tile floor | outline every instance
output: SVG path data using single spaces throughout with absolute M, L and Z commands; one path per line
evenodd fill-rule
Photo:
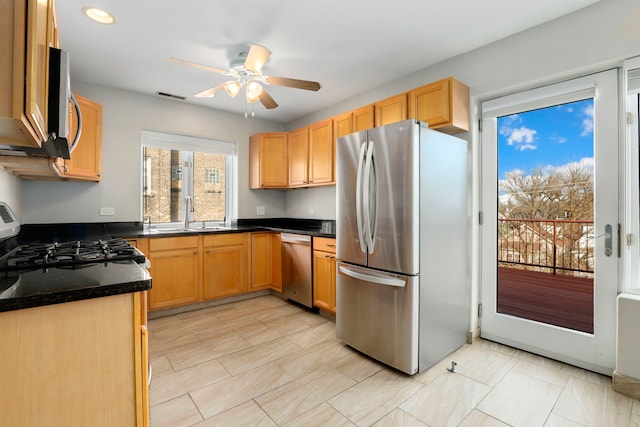
M 264 296 L 221 306 L 150 320 L 150 354 L 153 370 L 153 378 L 150 391 L 152 427 L 208 426 L 506 426 L 640 426 L 640 402 L 612 391 L 610 378 L 484 340 L 465 346 L 425 372 L 411 377 L 388 368 L 357 353 L 336 340 L 334 322 L 272 296 Z M 454 359 L 457 363 L 457 373 L 453 374 L 446 370 Z

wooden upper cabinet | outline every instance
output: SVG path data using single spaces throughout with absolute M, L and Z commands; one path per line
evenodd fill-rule
M 309 150 L 309 128 L 306 127 L 289 132 L 288 146 L 289 164 L 289 172 L 288 187 L 298 187 L 307 186 L 309 182 L 309 170 L 308 166 Z
M 271 133 L 260 133 L 250 137 L 249 170 L 249 185 L 251 189 L 272 188 L 286 188 L 288 185 L 288 172 L 287 141 L 288 137 L 286 132 L 273 132 Z
M 330 184 L 335 182 L 334 175 L 334 164 L 335 140 L 333 136 L 333 120 L 329 119 L 309 126 L 309 185 L 317 185 Z
M 54 29 L 53 0 L 19 0 L 3 2 L 0 20 L 0 93 L 0 144 L 38 147 L 47 139 L 48 127 L 48 109 L 49 47 L 54 45 L 55 30 Z
M 375 127 L 377 127 L 407 119 L 407 97 L 406 92 L 375 103 L 374 105 L 375 113 Z
M 453 78 L 449 77 L 409 91 L 408 103 L 409 109 L 409 117 L 428 123 L 429 127 L 447 133 L 454 133 L 469 130 L 469 92 L 468 87 Z
M 353 133 L 353 112 L 350 111 L 333 117 L 333 130 L 334 138 L 336 139 L 349 134 Z
M 357 132 L 375 127 L 374 114 L 374 105 L 370 105 L 353 110 L 352 132 Z
M 62 171 L 62 178 L 80 181 L 100 181 L 102 174 L 102 106 L 94 101 L 75 95 L 81 110 L 82 118 L 82 126 L 80 139 L 77 145 L 71 154 L 71 160 L 57 159 L 63 164 Z M 75 113 L 75 108 L 71 107 L 71 116 L 69 133 L 70 145 L 77 132 L 77 116 Z

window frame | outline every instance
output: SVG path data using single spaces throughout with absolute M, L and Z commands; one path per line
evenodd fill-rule
M 141 147 L 143 163 L 141 170 L 141 179 L 142 185 L 140 202 L 140 217 L 144 217 L 144 197 L 153 192 L 145 192 L 145 162 L 144 151 L 146 147 L 180 151 L 182 155 L 182 174 L 181 172 L 183 198 L 189 196 L 193 197 L 194 189 L 193 152 L 225 155 L 225 203 L 225 221 L 217 221 L 197 222 L 206 225 L 229 225 L 237 221 L 237 202 L 238 198 L 237 175 L 237 154 L 238 148 L 236 142 L 226 141 L 158 131 L 143 130 Z M 151 228 L 168 228 L 179 227 L 183 225 L 184 217 L 181 222 L 150 223 Z M 193 221 L 192 213 L 189 219 Z
M 625 101 L 625 108 L 623 118 L 625 132 L 624 189 L 624 249 L 622 253 L 622 292 L 640 294 L 640 152 L 640 138 L 639 134 L 640 130 L 639 116 L 640 110 L 640 56 L 625 61 L 623 65 L 623 92 L 622 96 Z

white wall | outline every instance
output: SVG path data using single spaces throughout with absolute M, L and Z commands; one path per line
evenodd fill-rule
M 7 203 L 16 216 L 17 220 L 22 223 L 22 212 L 21 189 L 22 181 L 16 177 L 0 169 L 0 201 Z
M 75 92 L 103 105 L 103 175 L 101 183 L 49 182 L 24 182 L 22 186 L 23 223 L 93 222 L 116 221 L 141 221 L 141 133 L 143 129 L 163 131 L 236 142 L 238 143 L 238 214 L 240 218 L 256 217 L 256 205 L 265 206 L 269 216 L 283 216 L 285 212 L 285 197 L 283 191 L 248 190 L 248 141 L 250 135 L 263 131 L 283 131 L 282 124 L 254 118 L 245 119 L 243 116 L 186 104 L 180 101 L 170 100 L 74 81 L 72 87 Z M 99 207 L 115 207 L 115 216 L 99 216 Z

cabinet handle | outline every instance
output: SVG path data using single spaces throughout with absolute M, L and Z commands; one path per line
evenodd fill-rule
M 336 245 L 334 244 L 328 244 L 325 246 L 330 247 L 336 247 Z
M 205 251 L 207 254 L 211 252 L 209 251 L 211 250 L 207 249 Z
M 198 254 L 198 250 L 194 250 L 193 252 L 194 256 L 196 254 Z

